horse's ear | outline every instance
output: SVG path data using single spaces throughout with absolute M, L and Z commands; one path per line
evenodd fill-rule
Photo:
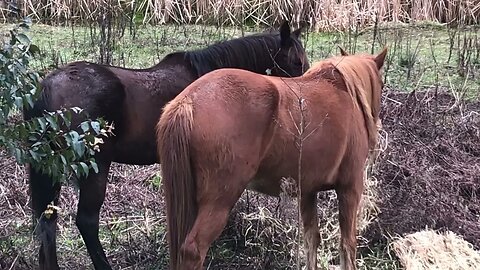
M 290 27 L 288 21 L 284 21 L 281 26 L 280 29 L 281 45 L 284 46 L 289 46 L 291 43 L 291 32 Z
M 302 23 L 299 28 L 293 31 L 292 34 L 296 38 L 298 39 L 303 31 L 307 28 L 307 24 L 306 23 Z
M 341 56 L 348 56 L 349 54 L 340 46 L 338 46 L 338 47 L 340 51 Z
M 384 63 L 387 53 L 387 47 L 385 47 L 381 53 L 377 55 L 374 59 L 374 61 L 376 64 L 378 69 L 381 69 L 383 67 Z

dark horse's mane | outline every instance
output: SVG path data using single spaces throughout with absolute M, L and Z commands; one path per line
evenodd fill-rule
M 277 32 L 267 32 L 221 42 L 212 45 L 206 48 L 190 51 L 174 53 L 175 54 L 183 54 L 184 58 L 196 72 L 199 77 L 209 72 L 219 68 L 231 67 L 235 67 L 252 71 L 263 66 L 267 66 L 272 62 L 275 55 L 281 48 L 280 34 Z M 270 52 L 266 53 L 269 49 L 270 47 Z M 294 42 L 299 42 L 295 40 Z

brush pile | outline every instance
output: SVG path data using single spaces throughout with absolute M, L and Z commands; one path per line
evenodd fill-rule
M 426 91 L 406 93 L 390 92 L 385 95 L 383 107 L 383 127 L 388 133 L 388 149 L 380 155 L 374 175 L 381 180 L 380 189 L 378 193 L 380 214 L 367 231 L 365 237 L 374 243 L 385 238 L 385 235 L 401 235 L 422 230 L 426 228 L 451 231 L 461 236 L 480 250 L 480 103 L 477 96 L 474 102 L 462 102 L 447 92 L 436 89 L 427 89 Z

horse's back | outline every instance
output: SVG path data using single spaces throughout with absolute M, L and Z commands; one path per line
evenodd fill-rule
M 274 84 L 266 77 L 247 71 L 235 69 L 223 69 L 208 73 L 187 87 L 175 100 L 180 102 L 185 96 L 189 96 L 192 101 L 194 122 L 192 132 L 192 145 L 198 154 L 207 159 L 211 158 L 217 160 L 209 160 L 220 166 L 225 165 L 229 166 L 235 162 L 245 162 L 256 169 L 263 158 L 272 140 L 275 125 L 273 120 L 277 113 L 279 98 L 279 94 Z

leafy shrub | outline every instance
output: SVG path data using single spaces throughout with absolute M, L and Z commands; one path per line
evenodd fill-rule
M 33 107 L 35 100 L 40 96 L 39 85 L 40 75 L 29 68 L 29 64 L 35 54 L 39 52 L 39 48 L 33 44 L 26 34 L 30 26 L 29 20 L 25 20 L 10 31 L 0 52 L 0 147 L 6 148 L 9 153 L 14 156 L 19 164 L 30 163 L 33 167 L 57 180 L 64 180 L 73 172 L 78 177 L 87 176 L 91 168 L 97 173 L 98 169 L 93 156 L 102 142 L 101 136 L 105 136 L 112 131 L 102 119 L 92 120 L 88 119 L 77 126 L 72 126 L 72 115 L 84 113 L 80 108 L 68 108 L 52 112 L 44 112 L 43 116 L 27 120 L 21 119 L 21 112 Z

